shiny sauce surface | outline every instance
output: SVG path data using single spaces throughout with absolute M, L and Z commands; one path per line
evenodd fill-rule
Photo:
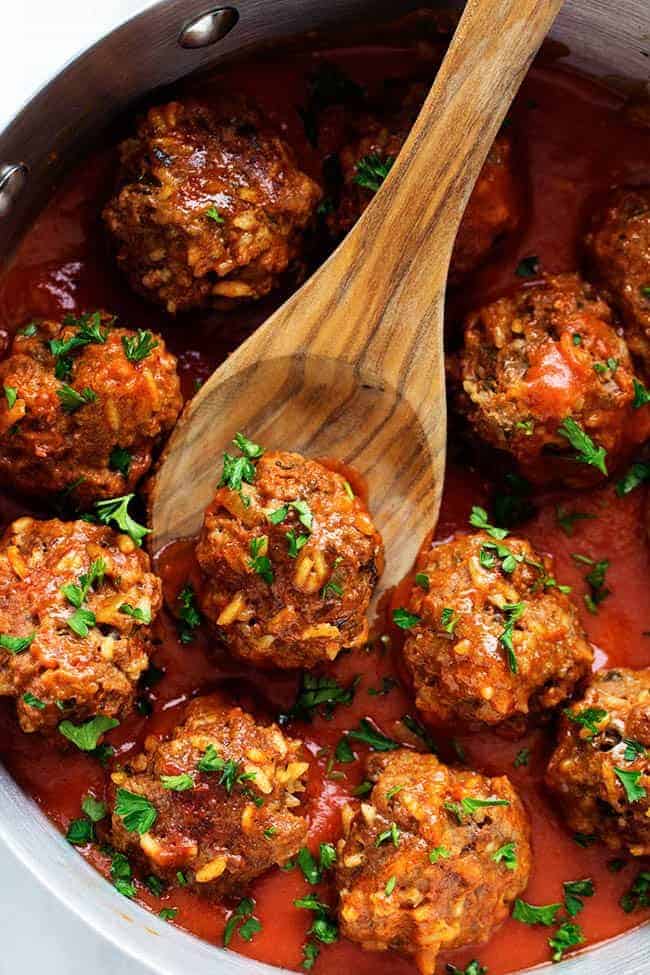
M 579 240 L 591 201 L 615 182 L 650 182 L 650 130 L 628 125 L 620 96 L 549 65 L 537 65 L 526 81 L 508 120 L 516 135 L 527 218 L 523 230 L 496 250 L 493 260 L 449 299 L 449 342 L 454 342 L 463 312 L 522 283 L 514 272 L 522 258 L 535 256 L 543 271 L 575 270 L 579 262 Z M 282 296 L 230 314 L 191 314 L 174 321 L 130 292 L 115 268 L 102 231 L 99 213 L 113 186 L 116 162 L 116 138 L 83 160 L 38 217 L 0 280 L 0 354 L 4 353 L 14 330 L 32 319 L 106 308 L 127 326 L 158 330 L 178 357 L 185 397 L 267 315 Z M 586 492 L 547 493 L 534 498 L 535 514 L 518 529 L 537 549 L 555 556 L 557 580 L 571 586 L 584 626 L 596 650 L 596 667 L 650 665 L 649 551 L 645 530 L 646 489 L 642 487 L 620 499 L 611 485 Z M 617 903 L 645 864 L 627 858 L 622 869 L 612 872 L 613 854 L 600 845 L 580 846 L 564 827 L 543 787 L 543 773 L 552 745 L 552 730 L 546 725 L 513 742 L 489 732 L 435 734 L 442 756 L 490 774 L 508 774 L 521 794 L 533 822 L 533 870 L 525 899 L 536 905 L 562 901 L 562 882 L 591 877 L 596 890 L 578 918 L 589 946 L 646 920 L 650 912 L 626 914 Z M 390 640 L 375 640 L 370 649 L 342 655 L 330 670 L 342 685 L 360 677 L 353 702 L 309 723 L 290 722 L 289 733 L 302 738 L 313 758 L 306 799 L 312 849 L 341 835 L 340 810 L 362 779 L 366 746 L 359 746 L 356 763 L 331 767 L 330 760 L 342 732 L 369 716 L 386 735 L 417 745 L 400 720 L 415 711 L 397 661 L 400 637 L 388 623 L 390 598 L 376 628 Z M 299 679 L 292 674 L 260 675 L 234 662 L 206 631 L 187 646 L 178 641 L 176 622 L 165 610 L 157 624 L 152 662 L 163 674 L 144 694 L 152 707 L 151 717 L 132 716 L 105 738 L 115 747 L 114 765 L 141 749 L 145 734 L 163 734 L 171 729 L 185 700 L 223 685 L 232 698 L 266 719 L 287 711 L 295 699 Z M 323 154 L 342 134 L 328 130 L 319 152 L 308 144 L 295 106 L 306 101 L 306 77 L 322 57 L 335 62 L 357 82 L 372 87 L 385 78 L 406 76 L 413 68 L 412 51 L 398 47 L 371 47 L 302 54 L 286 60 L 231 66 L 220 74 L 219 85 L 251 95 L 284 131 L 305 169 L 318 178 Z M 92 758 L 19 731 L 10 701 L 0 701 L 0 756 L 20 784 L 62 832 L 80 813 L 80 801 L 88 792 L 103 797 L 107 772 Z M 299 969 L 311 916 L 292 902 L 312 889 L 333 905 L 334 893 L 327 883 L 310 889 L 299 870 L 275 870 L 256 883 L 252 891 L 262 929 L 249 944 L 234 936 L 233 949 L 275 965 Z M 475 458 L 450 428 L 450 461 L 436 540 L 467 529 L 472 504 L 491 505 L 496 485 L 475 468 Z M 462 969 L 474 957 L 496 975 L 550 960 L 547 939 L 554 929 L 531 927 L 510 919 L 487 944 L 440 957 Z M 228 909 L 184 888 L 171 889 L 158 899 L 138 883 L 138 899 L 153 910 L 179 908 L 174 923 L 215 944 L 221 944 Z M 355 971 L 356 975 L 406 975 L 415 971 L 412 963 L 392 953 L 367 953 L 348 941 L 322 947 L 316 970 L 324 974 Z M 179 544 L 161 555 L 158 566 L 170 604 L 195 570 L 189 546 Z M 572 553 L 610 561 L 606 582 L 611 591 L 594 616 L 583 603 L 585 569 L 574 561 Z M 557 517 L 558 506 L 595 516 L 575 522 L 571 537 L 562 530 Z M 0 496 L 0 525 L 29 510 L 19 500 Z M 107 875 L 109 858 L 96 845 L 81 852 Z M 514 767 L 515 756 L 524 748 L 530 749 L 529 765 Z M 385 677 L 397 682 L 386 694 L 375 694 Z M 397 589 L 391 605 L 399 605 L 403 594 Z

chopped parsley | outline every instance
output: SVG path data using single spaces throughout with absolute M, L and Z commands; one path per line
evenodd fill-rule
M 22 696 L 22 700 L 25 704 L 38 710 L 44 710 L 46 707 L 46 703 L 31 693 L 26 691 Z
M 633 380 L 634 397 L 632 405 L 634 409 L 638 409 L 650 403 L 650 393 L 643 384 L 635 378 Z
M 60 733 L 82 751 L 91 752 L 97 748 L 99 740 L 103 734 L 119 725 L 118 720 L 103 715 L 99 715 L 80 725 L 74 725 L 70 720 L 64 720 L 57 726 Z
M 572 557 L 576 563 L 586 565 L 591 567 L 589 572 L 584 577 L 590 588 L 590 592 L 584 595 L 584 599 L 587 609 L 593 614 L 597 613 L 598 607 L 611 592 L 605 585 L 606 573 L 610 565 L 609 561 L 605 559 L 597 561 L 589 557 L 576 553 L 572 553 Z
M 221 215 L 216 207 L 212 206 L 205 211 L 206 217 L 218 224 L 224 224 L 225 222 L 224 218 Z
M 645 757 L 647 750 L 641 743 L 634 739 L 624 738 L 623 741 L 625 743 L 626 747 L 624 754 L 624 760 L 628 762 L 633 762 L 640 758 Z
M 295 702 L 288 714 L 282 716 L 284 721 L 291 719 L 310 721 L 314 712 L 320 713 L 324 718 L 331 718 L 336 705 L 349 705 L 352 701 L 359 681 L 359 677 L 346 687 L 339 685 L 335 678 L 327 675 L 319 677 L 307 672 L 302 675 L 301 687 Z
M 370 153 L 359 159 L 356 164 L 356 172 L 354 178 L 354 182 L 358 185 L 374 193 L 378 191 L 389 173 L 395 161 L 395 157 L 387 155 L 383 156 L 378 153 Z
M 138 607 L 134 607 L 127 603 L 123 603 L 119 608 L 119 612 L 124 615 L 129 616 L 137 622 L 146 625 L 151 624 L 151 615 L 149 610 L 144 610 Z
M 390 897 L 394 891 L 397 881 L 396 875 L 392 875 L 387 882 L 385 886 L 384 891 L 386 897 Z
M 587 731 L 586 738 L 591 738 L 598 734 L 604 721 L 608 718 L 608 712 L 604 709 L 593 707 L 589 707 L 576 712 L 569 708 L 564 709 L 565 716 L 571 721 L 579 725 Z
M 228 947 L 235 932 L 245 941 L 250 942 L 257 933 L 262 930 L 262 923 L 254 916 L 255 902 L 252 898 L 247 897 L 242 899 L 230 916 L 224 929 L 223 940 L 224 947 Z
M 132 872 L 130 864 L 126 856 L 119 852 L 112 853 L 110 873 L 115 889 L 124 896 L 131 899 L 136 896 L 136 889 L 132 879 Z
M 26 337 L 32 337 L 37 334 L 38 328 L 36 324 L 32 322 L 21 328 L 17 330 L 17 334 Z
M 24 652 L 29 648 L 35 637 L 35 633 L 30 634 L 29 636 L 23 637 L 0 633 L 0 649 L 7 650 L 10 654 L 15 655 Z
M 517 752 L 513 764 L 515 768 L 524 767 L 528 765 L 530 757 L 530 750 L 527 748 L 523 748 Z
M 67 384 L 63 383 L 56 391 L 64 412 L 69 414 L 73 413 L 81 407 L 97 400 L 97 394 L 89 387 L 85 387 L 79 392 Z
M 428 592 L 430 589 L 430 581 L 428 575 L 425 573 L 417 573 L 415 576 L 415 582 L 423 591 Z
M 568 881 L 563 883 L 565 906 L 566 910 L 570 917 L 576 917 L 583 910 L 584 906 L 583 897 L 592 897 L 594 894 L 594 883 L 590 878 L 576 881 Z
M 505 603 L 502 608 L 505 615 L 505 623 L 504 628 L 499 636 L 499 640 L 506 650 L 507 656 L 508 669 L 514 674 L 518 674 L 518 664 L 512 640 L 516 622 L 521 618 L 525 610 L 526 604 L 523 602 L 513 604 Z
M 495 799 L 490 799 L 484 800 L 471 797 L 464 797 L 460 802 L 452 801 L 448 801 L 444 803 L 444 808 L 449 812 L 455 816 L 459 823 L 463 823 L 465 815 L 472 815 L 481 808 L 497 807 L 510 805 L 509 800 Z
M 108 525 L 112 523 L 123 532 L 129 535 L 136 545 L 141 546 L 143 538 L 150 533 L 150 529 L 136 522 L 130 515 L 128 511 L 129 504 L 135 495 L 131 493 L 117 498 L 97 501 L 95 505 L 97 517 L 100 523 Z
M 262 447 L 256 444 L 241 433 L 237 433 L 232 443 L 241 451 L 241 456 L 234 455 L 224 452 L 222 472 L 218 487 L 225 486 L 241 495 L 242 483 L 253 484 L 257 472 L 252 461 L 260 458 L 264 452 Z M 242 495 L 242 500 L 247 507 L 249 500 Z
M 182 773 L 177 775 L 161 775 L 161 782 L 163 786 L 166 790 L 178 792 L 187 791 L 192 789 L 196 786 L 194 780 L 188 773 Z
M 619 903 L 625 913 L 631 913 L 636 910 L 644 909 L 650 906 L 650 870 L 640 872 L 628 891 L 622 896 Z
M 102 320 L 100 311 L 89 314 L 85 314 L 77 318 L 71 315 L 66 315 L 63 320 L 64 325 L 77 327 L 77 332 L 68 339 L 52 339 L 47 343 L 52 354 L 55 358 L 55 375 L 57 379 L 63 380 L 69 378 L 72 370 L 72 363 L 71 352 L 91 344 L 105 344 L 111 327 L 102 328 Z M 35 334 L 26 332 L 23 334 Z
M 408 630 L 421 622 L 421 618 L 417 615 L 409 612 L 404 608 L 402 607 L 394 610 L 392 616 L 393 621 L 395 625 L 402 629 Z
M 494 526 L 489 523 L 487 511 L 481 507 L 473 505 L 469 519 L 470 525 L 485 532 L 496 540 L 501 541 L 509 535 L 509 531 L 505 529 Z
M 560 926 L 552 937 L 548 939 L 548 943 L 552 951 L 552 961 L 557 962 L 562 960 L 566 951 L 585 942 L 585 938 L 580 926 L 574 923 L 566 921 Z
M 248 773 L 240 771 L 240 763 L 232 759 L 223 759 L 218 753 L 214 745 L 209 743 L 204 754 L 198 763 L 198 770 L 205 773 L 220 772 L 219 784 L 225 788 L 227 793 L 231 794 L 236 785 L 241 785 L 256 778 L 254 772 Z
M 593 369 L 597 374 L 602 375 L 607 372 L 615 373 L 619 365 L 619 360 L 615 358 L 611 357 L 603 362 L 595 362 L 593 365 Z
M 531 278 L 539 274 L 540 268 L 539 258 L 535 255 L 530 255 L 521 259 L 515 270 L 515 274 L 519 277 L 526 278 Z
M 159 918 L 163 920 L 168 921 L 175 919 L 179 909 L 174 907 L 175 908 L 162 908 L 158 914 Z
M 360 720 L 359 728 L 346 732 L 347 737 L 365 744 L 373 750 L 381 752 L 394 750 L 400 747 L 399 743 L 383 734 L 374 728 L 372 724 L 365 718 Z
M 448 963 L 445 968 L 447 975 L 488 975 L 488 969 L 476 960 L 472 960 L 463 971 L 450 963 Z
M 413 734 L 423 742 L 431 753 L 437 753 L 437 747 L 435 742 L 423 724 L 410 714 L 405 714 L 401 719 L 401 723 Z
M 338 763 L 347 764 L 354 762 L 356 760 L 356 756 L 349 743 L 348 738 L 344 735 L 337 744 L 335 751 L 335 758 Z
M 159 344 L 150 331 L 138 329 L 136 334 L 131 336 L 122 335 L 122 345 L 126 358 L 131 362 L 136 363 L 141 361 L 150 355 Z
M 558 428 L 558 434 L 565 438 L 576 451 L 575 460 L 598 469 L 603 475 L 607 476 L 606 457 L 606 448 L 596 446 L 593 441 L 577 422 L 568 416 Z
M 106 562 L 102 559 L 97 559 L 92 562 L 87 573 L 80 575 L 78 579 L 79 585 L 72 583 L 67 584 L 61 587 L 61 591 L 73 606 L 79 609 L 86 600 L 89 592 L 96 584 L 101 585 L 103 581 L 106 570 Z
M 250 542 L 250 553 L 251 557 L 248 564 L 251 569 L 263 579 L 267 584 L 271 585 L 274 580 L 274 574 L 270 560 L 266 553 L 268 549 L 268 537 L 267 535 L 253 537 Z
M 398 847 L 400 840 L 400 831 L 395 822 L 392 822 L 387 830 L 381 832 L 375 839 L 375 846 L 378 847 L 388 842 L 392 843 L 394 847 Z
M 71 845 L 78 846 L 84 846 L 94 841 L 95 837 L 95 833 L 93 823 L 89 820 L 85 818 L 71 820 L 66 833 L 66 839 Z
M 80 607 L 70 616 L 66 620 L 68 627 L 77 635 L 82 638 L 87 637 L 91 628 L 95 626 L 96 622 L 95 614 L 90 610 Z
M 94 823 L 99 822 L 105 818 L 107 814 L 107 807 L 105 803 L 97 799 L 91 795 L 87 795 L 82 801 L 81 806 L 83 811 L 90 820 Z
M 630 493 L 635 489 L 644 483 L 650 480 L 650 463 L 643 462 L 639 461 L 632 464 L 623 477 L 616 482 L 616 492 L 617 496 L 622 497 Z
M 10 410 L 12 410 L 17 400 L 18 393 L 16 388 L 8 386 L 3 386 L 3 389 L 8 408 Z
M 646 790 L 642 785 L 639 785 L 640 780 L 643 776 L 643 771 L 632 771 L 621 769 L 615 766 L 614 771 L 616 776 L 622 784 L 626 794 L 627 802 L 634 803 L 648 796 Z
M 306 535 L 296 535 L 293 530 L 289 530 L 285 535 L 288 547 L 288 555 L 292 558 L 296 558 L 301 550 L 310 538 Z
M 122 820 L 125 829 L 129 832 L 135 832 L 142 835 L 148 832 L 156 822 L 158 814 L 154 805 L 144 796 L 129 791 L 118 787 L 115 806 L 115 812 Z
M 132 461 L 132 454 L 126 449 L 116 445 L 112 450 L 109 456 L 109 468 L 122 474 L 124 478 L 128 477 Z
M 584 520 L 596 519 L 595 515 L 577 511 L 568 512 L 561 504 L 556 507 L 556 519 L 563 532 L 569 537 L 573 536 L 576 522 Z
M 201 615 L 196 605 L 196 597 L 195 592 L 191 584 L 187 583 L 179 593 L 177 599 L 180 605 L 178 613 L 180 622 L 178 628 L 180 642 L 184 644 L 188 644 L 192 642 L 195 635 L 193 631 L 201 625 L 202 619 Z
M 538 924 L 549 927 L 555 923 L 557 913 L 562 909 L 562 904 L 558 903 L 538 906 L 530 904 L 517 897 L 515 901 L 512 917 L 516 920 L 528 925 L 536 925 Z
M 302 872 L 305 879 L 309 884 L 316 885 L 322 880 L 322 872 L 320 867 L 311 853 L 306 847 L 302 847 L 299 851 L 296 857 L 296 861 Z
M 503 862 L 504 866 L 509 870 L 514 871 L 517 867 L 518 864 L 516 852 L 516 844 L 513 842 L 509 842 L 501 847 L 492 854 L 491 858 L 495 863 L 499 863 Z
M 455 631 L 456 626 L 460 619 L 460 617 L 451 607 L 444 607 L 441 612 L 440 623 L 444 632 L 453 635 Z
M 451 855 L 451 851 L 443 846 L 438 846 L 429 851 L 428 856 L 430 863 L 435 864 L 439 860 L 449 858 Z
M 497 542 L 492 543 L 485 543 L 482 547 L 479 554 L 479 562 L 483 568 L 494 568 L 497 564 L 497 560 L 501 560 L 501 571 L 508 575 L 512 574 L 518 565 L 524 561 L 523 555 L 513 553 L 507 546 L 502 545 Z

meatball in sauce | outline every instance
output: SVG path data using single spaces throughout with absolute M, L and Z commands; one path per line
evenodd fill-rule
M 204 614 L 216 625 L 233 655 L 262 667 L 308 667 L 334 660 L 343 649 L 361 646 L 368 638 L 369 629 L 366 615 L 374 586 L 383 565 L 383 546 L 365 505 L 341 474 L 294 452 L 266 451 L 244 439 L 239 441 L 248 457 L 226 455 L 221 486 L 207 510 L 196 552 L 204 580 L 198 597 Z M 244 478 L 234 472 L 246 463 Z
M 256 109 L 244 104 L 206 105 L 192 99 L 152 108 L 140 124 L 136 136 L 121 145 L 121 186 L 104 211 L 104 219 L 116 246 L 118 262 L 135 291 L 164 306 L 170 314 L 211 305 L 226 307 L 244 299 L 257 299 L 275 288 L 281 275 L 300 256 L 303 234 L 321 197 L 320 187 L 297 167 L 290 145 L 269 130 Z
M 100 715 L 118 719 L 132 709 L 137 681 L 148 665 L 149 626 L 161 607 L 161 582 L 150 570 L 149 557 L 127 536 L 88 522 L 38 521 L 24 516 L 8 527 L 0 541 L 0 696 L 14 697 L 22 731 L 53 731 L 62 720 L 81 720 Z
M 370 950 L 394 950 L 414 957 L 421 975 L 433 975 L 439 950 L 484 942 L 507 916 L 511 905 L 527 884 L 531 861 L 530 828 L 525 809 L 507 777 L 489 778 L 471 771 L 449 769 L 432 755 L 424 755 L 404 749 L 387 756 L 372 755 L 367 764 L 367 776 L 374 787 L 358 811 L 344 810 L 344 836 L 339 844 L 336 879 L 340 898 L 339 915 L 342 934 Z

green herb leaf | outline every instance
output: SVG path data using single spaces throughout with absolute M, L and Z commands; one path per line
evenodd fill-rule
M 15 387 L 5 386 L 3 388 L 5 397 L 7 404 L 9 410 L 12 410 L 16 402 L 17 398 L 17 390 Z
M 132 454 L 126 449 L 116 445 L 112 450 L 109 456 L 109 469 L 117 471 L 122 474 L 124 478 L 128 477 L 132 461 Z
M 79 392 L 67 384 L 62 384 L 56 391 L 64 412 L 69 414 L 73 413 L 81 407 L 97 400 L 97 395 L 90 387 L 85 387 Z
M 472 526 L 485 532 L 492 537 L 500 541 L 504 539 L 510 534 L 508 530 L 494 526 L 489 523 L 487 511 L 481 507 L 477 506 L 473 506 L 471 512 L 469 521 Z
M 568 416 L 560 425 L 557 432 L 569 441 L 570 445 L 576 450 L 575 460 L 598 469 L 603 475 L 607 476 L 606 457 L 606 448 L 596 446 L 593 441 L 585 432 L 577 422 Z
M 616 482 L 616 493 L 620 498 L 630 493 L 636 488 L 650 480 L 650 463 L 640 462 L 635 462 L 628 470 L 623 477 Z
M 518 864 L 516 852 L 516 844 L 513 842 L 509 842 L 498 849 L 491 857 L 494 862 L 498 863 L 502 862 L 507 869 L 512 871 L 516 870 Z
M 647 750 L 639 741 L 627 738 L 623 738 L 626 748 L 624 754 L 624 760 L 628 762 L 634 762 L 639 758 L 643 758 L 646 756 Z
M 119 608 L 119 612 L 124 615 L 131 617 L 137 622 L 146 625 L 151 624 L 151 614 L 149 609 L 145 610 L 138 607 L 134 607 L 127 603 L 123 603 Z
M 99 715 L 80 725 L 75 725 L 69 720 L 62 721 L 58 727 L 60 733 L 82 751 L 91 752 L 97 747 L 99 740 L 104 733 L 119 726 L 118 720 L 103 715 Z
M 188 773 L 183 773 L 176 775 L 161 775 L 161 782 L 164 788 L 171 791 L 180 792 L 190 790 L 196 786 L 194 780 Z
M 399 743 L 377 731 L 367 719 L 364 718 L 360 720 L 359 729 L 348 731 L 347 736 L 352 739 L 363 743 L 367 745 L 373 750 L 382 752 L 394 750 L 400 747 Z
M 409 612 L 404 608 L 396 608 L 393 612 L 392 618 L 395 625 L 402 629 L 408 630 L 421 622 L 421 618 L 417 615 Z
M 400 840 L 400 831 L 395 822 L 392 822 L 389 828 L 379 834 L 375 840 L 375 846 L 378 847 L 388 842 L 392 843 L 394 847 L 398 847 Z
M 386 897 L 390 897 L 394 890 L 397 882 L 397 879 L 395 875 L 392 875 L 386 883 L 384 892 Z
M 529 925 L 534 925 L 539 924 L 545 926 L 552 926 L 555 922 L 557 913 L 561 910 L 562 905 L 558 903 L 539 906 L 533 905 L 526 902 L 519 898 L 516 898 L 512 916 L 516 920 Z
M 477 960 L 472 960 L 464 970 L 459 969 L 450 963 L 447 964 L 445 970 L 448 975 L 488 975 L 488 969 L 480 964 Z
M 24 652 L 31 646 L 36 634 L 33 633 L 25 637 L 13 636 L 8 634 L 0 633 L 0 648 L 6 650 L 13 655 Z
M 453 635 L 457 624 L 460 620 L 460 618 L 451 607 L 445 607 L 442 609 L 440 621 L 442 628 L 448 634 Z
M 382 156 L 377 153 L 370 153 L 358 160 L 356 164 L 356 172 L 354 178 L 354 182 L 360 186 L 374 193 L 378 191 L 390 171 L 395 160 L 393 156 Z
M 570 917 L 575 917 L 584 909 L 584 903 L 581 897 L 591 897 L 594 893 L 594 882 L 590 879 L 583 879 L 583 880 L 563 882 L 563 885 L 566 910 Z
M 633 803 L 638 801 L 646 797 L 647 793 L 645 788 L 638 783 L 643 776 L 643 771 L 629 771 L 615 767 L 614 772 L 624 788 L 628 802 Z
M 179 639 L 184 644 L 188 644 L 192 642 L 195 636 L 194 631 L 202 624 L 202 617 L 196 605 L 196 597 L 195 592 L 191 584 L 187 583 L 180 592 L 177 598 L 180 605 L 178 615 L 180 620 L 179 627 Z
M 598 734 L 603 723 L 609 716 L 607 711 L 600 708 L 589 707 L 576 712 L 569 708 L 565 708 L 563 712 L 568 719 L 586 729 L 588 733 L 587 737 L 591 738 Z
M 319 710 L 322 715 L 327 718 L 331 717 L 337 705 L 347 705 L 351 703 L 354 697 L 359 677 L 346 687 L 339 685 L 335 678 L 327 675 L 319 677 L 306 671 L 302 676 L 301 687 L 293 707 L 282 720 L 291 719 L 310 721 L 314 712 Z
M 449 858 L 451 855 L 451 851 L 443 846 L 438 846 L 429 851 L 428 857 L 430 862 L 434 864 L 439 860 Z
M 105 818 L 107 814 L 107 807 L 105 803 L 96 799 L 91 795 L 87 795 L 82 801 L 81 808 L 91 822 L 95 823 L 99 822 Z
M 266 554 L 259 554 L 268 548 L 268 537 L 267 535 L 253 537 L 250 542 L 250 550 L 251 558 L 248 563 L 250 568 L 264 580 L 270 586 L 274 580 L 274 574 L 270 560 Z
M 159 344 L 150 331 L 138 329 L 136 335 L 130 336 L 122 335 L 122 346 L 127 359 L 132 362 L 136 363 L 141 361 L 150 355 Z
M 529 760 L 530 756 L 530 750 L 527 748 L 522 748 L 517 754 L 514 760 L 513 764 L 515 768 L 523 767 L 528 765 Z
M 27 692 L 22 695 L 22 701 L 27 705 L 39 710 L 44 710 L 46 706 L 45 702 L 40 699 L 29 692 Z
M 628 891 L 622 896 L 619 903 L 625 913 L 631 913 L 636 910 L 641 910 L 650 907 L 650 870 L 640 872 Z
M 218 224 L 223 224 L 225 223 L 224 219 L 221 215 L 216 207 L 212 206 L 205 211 L 205 216 Z
M 96 620 L 94 613 L 82 607 L 77 609 L 71 616 L 67 618 L 66 622 L 70 629 L 77 635 L 83 638 L 87 637 L 91 628 L 95 626 Z
M 225 948 L 229 946 L 233 936 L 237 932 L 242 939 L 249 942 L 253 939 L 254 935 L 262 929 L 262 925 L 258 918 L 254 917 L 255 903 L 253 899 L 247 897 L 242 899 L 235 910 L 229 918 L 224 929 L 223 942 Z
M 524 602 L 513 604 L 504 604 L 502 608 L 506 618 L 504 629 L 499 636 L 499 640 L 506 650 L 507 654 L 508 669 L 514 674 L 518 674 L 518 664 L 512 640 L 516 622 L 520 619 L 524 612 L 526 605 Z
M 112 523 L 123 532 L 129 535 L 136 545 L 141 546 L 143 539 L 151 530 L 139 524 L 129 515 L 128 507 L 135 494 L 131 493 L 120 497 L 99 501 L 95 503 L 98 521 L 107 525 Z
M 401 723 L 413 734 L 419 738 L 426 746 L 431 753 L 437 753 L 438 749 L 434 740 L 424 725 L 410 714 L 405 714 L 401 719 Z
M 166 921 L 171 921 L 177 916 L 178 912 L 178 908 L 162 908 L 158 914 L 159 918 Z
M 302 847 L 299 851 L 296 858 L 298 864 L 307 882 L 313 885 L 319 883 L 322 877 L 321 870 L 319 866 L 311 853 L 306 847 Z
M 135 832 L 142 835 L 148 832 L 156 822 L 158 814 L 154 805 L 145 797 L 118 787 L 115 806 L 115 812 L 122 820 L 125 829 L 129 832 Z
M 557 962 L 562 960 L 565 952 L 571 948 L 584 943 L 585 939 L 582 930 L 579 925 L 569 922 L 564 922 L 558 929 L 552 937 L 548 939 L 548 943 L 552 950 L 552 961 Z
M 596 518 L 595 515 L 577 511 L 568 512 L 561 504 L 556 507 L 556 518 L 557 522 L 567 536 L 573 536 L 576 522 L 583 520 L 591 520 Z
M 84 846 L 94 841 L 95 836 L 93 823 L 87 819 L 77 819 L 71 821 L 66 832 L 66 840 L 71 844 L 75 846 Z
M 632 405 L 634 409 L 638 409 L 650 403 L 650 393 L 641 382 L 640 383 L 635 377 L 633 380 L 634 397 Z

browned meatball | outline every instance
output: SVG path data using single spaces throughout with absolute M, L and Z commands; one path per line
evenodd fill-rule
M 340 841 L 336 875 L 340 896 L 339 916 L 342 934 L 371 950 L 393 949 L 414 957 L 420 973 L 432 975 L 439 950 L 486 942 L 496 928 L 507 916 L 511 902 L 525 889 L 531 865 L 530 826 L 523 806 L 507 777 L 489 778 L 471 771 L 458 771 L 441 764 L 434 756 L 403 750 L 369 759 L 367 773 L 374 785 L 372 792 L 356 813 L 344 810 L 345 838 Z
M 30 325 L 14 338 L 9 357 L 0 364 L 0 386 L 4 386 L 4 395 L 0 400 L 0 478 L 24 493 L 47 498 L 60 491 L 74 494 L 74 500 L 84 506 L 98 499 L 122 495 L 130 491 L 151 466 L 153 448 L 174 425 L 182 404 L 175 357 L 166 351 L 163 339 L 150 333 L 113 327 L 113 317 L 97 312 L 62 324 L 48 321 Z
M 322 194 L 316 183 L 298 169 L 289 145 L 267 129 L 257 112 L 246 106 L 209 105 L 190 100 L 152 108 L 139 126 L 137 135 L 121 145 L 121 188 L 105 208 L 104 219 L 117 244 L 117 259 L 135 291 L 166 307 L 170 313 L 217 304 L 224 308 L 238 300 L 260 298 L 277 285 L 280 276 L 300 254 L 303 232 L 312 217 Z
M 150 571 L 149 557 L 129 537 L 86 522 L 37 521 L 26 516 L 11 524 L 0 540 L 0 695 L 15 697 L 21 726 L 25 732 L 54 729 L 63 719 L 84 719 L 98 715 L 120 718 L 131 709 L 137 680 L 148 664 L 149 626 L 161 606 L 161 583 Z
M 626 339 L 633 354 L 639 357 L 647 379 L 650 375 L 650 186 L 618 188 L 611 194 L 605 205 L 594 217 L 591 230 L 586 237 L 586 249 L 602 284 L 621 313 L 624 322 Z
M 528 541 L 511 537 L 499 542 L 484 532 L 458 537 L 422 552 L 417 565 L 418 574 L 407 607 L 419 620 L 409 629 L 403 652 L 414 686 L 417 706 L 439 721 L 477 721 L 492 725 L 508 721 L 510 729 L 521 732 L 528 712 L 538 712 L 555 707 L 571 694 L 577 682 L 588 674 L 594 657 L 579 622 L 575 609 L 552 575 L 552 561 L 534 551 Z
M 497 300 L 469 316 L 465 325 L 464 346 L 452 367 L 462 387 L 458 405 L 478 434 L 489 443 L 514 455 L 526 476 L 539 483 L 559 481 L 575 486 L 589 484 L 612 472 L 649 433 L 649 409 L 635 409 L 634 373 L 626 345 L 613 326 L 611 309 L 577 274 L 561 274 L 517 291 L 513 296 Z
M 397 108 L 385 114 L 364 114 L 356 122 L 356 139 L 341 150 L 340 159 L 343 178 L 343 188 L 338 207 L 328 218 L 328 223 L 334 234 L 346 233 L 366 208 L 404 144 L 428 91 L 427 87 L 418 83 L 409 87 Z M 471 196 L 458 232 L 452 257 L 449 280 L 452 285 L 482 263 L 500 238 L 516 229 L 520 221 L 519 195 L 514 173 L 512 143 L 507 134 L 501 133 L 497 138 L 483 167 Z
M 181 870 L 189 881 L 223 896 L 239 890 L 274 865 L 284 863 L 306 843 L 307 821 L 300 813 L 298 793 L 304 790 L 302 780 L 309 767 L 301 750 L 301 742 L 285 737 L 276 725 L 259 725 L 250 714 L 227 704 L 216 695 L 195 700 L 188 707 L 184 718 L 167 741 L 147 740 L 145 753 L 134 759 L 126 770 L 114 773 L 112 777 L 117 788 L 112 815 L 113 843 L 117 848 L 145 860 L 148 867 L 171 882 Z
M 613 849 L 626 848 L 634 856 L 650 855 L 650 668 L 637 671 L 626 669 L 609 670 L 598 673 L 582 698 L 565 711 L 559 730 L 559 743 L 548 766 L 547 783 L 557 797 L 569 826 L 577 832 L 596 836 Z
M 334 659 L 342 649 L 364 644 L 368 634 L 366 613 L 375 583 L 383 566 L 382 541 L 362 501 L 356 496 L 342 475 L 296 453 L 269 451 L 250 464 L 249 475 L 238 490 L 229 486 L 231 457 L 224 462 L 224 479 L 206 513 L 196 554 L 204 576 L 199 598 L 203 613 L 219 627 L 232 653 L 259 666 L 308 667 Z

